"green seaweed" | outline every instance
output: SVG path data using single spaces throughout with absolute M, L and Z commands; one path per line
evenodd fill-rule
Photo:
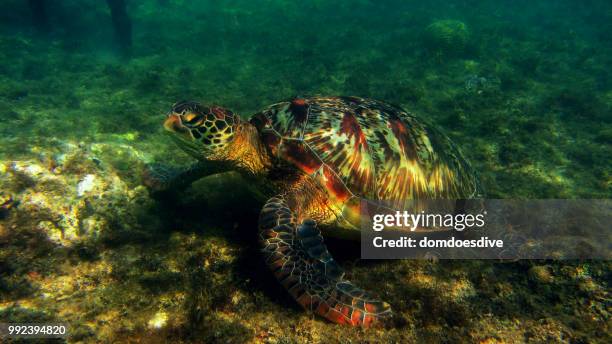
M 433 55 L 456 56 L 461 54 L 464 52 L 469 41 L 470 35 L 469 29 L 465 23 L 457 20 L 439 20 L 433 22 L 426 27 L 423 36 L 424 45 L 430 50 Z

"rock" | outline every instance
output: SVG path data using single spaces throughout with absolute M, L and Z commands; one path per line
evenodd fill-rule
M 529 279 L 535 282 L 540 283 L 546 284 L 550 283 L 554 281 L 554 278 L 550 271 L 549 267 L 547 266 L 534 266 L 529 269 L 528 274 Z
M 11 209 L 14 203 L 12 195 L 3 191 L 0 191 L 0 220 L 1 220 L 7 217 L 10 209 Z
M 86 193 L 90 192 L 94 187 L 95 177 L 95 175 L 91 174 L 87 174 L 77 185 L 77 197 L 81 197 Z
M 163 328 L 166 324 L 168 319 L 168 315 L 165 312 L 161 311 L 155 314 L 148 322 L 148 327 L 152 329 L 158 329 Z
M 114 148 L 114 144 L 95 144 L 94 150 L 89 145 L 65 143 L 61 147 L 61 151 L 54 154 L 41 154 L 41 161 L 18 161 L 0 162 L 0 189 L 4 190 L 0 197 L 0 217 L 7 217 L 8 209 L 14 208 L 15 216 L 10 218 L 10 225 L 20 230 L 28 230 L 35 229 L 44 233 L 50 241 L 63 246 L 71 246 L 78 242 L 136 235 L 146 235 L 152 230 L 151 225 L 143 228 L 143 218 L 155 213 L 148 210 L 154 204 L 144 187 L 127 182 L 117 174 L 123 171 L 115 169 L 113 163 L 106 163 L 106 155 L 91 153 L 126 151 L 126 147 Z M 143 154 L 132 154 L 128 156 L 132 161 Z M 47 156 L 61 157 L 49 163 Z M 140 166 L 143 162 L 132 162 L 132 166 Z M 19 207 L 12 207 L 15 202 L 19 202 Z M 123 233 L 117 237 L 117 232 Z

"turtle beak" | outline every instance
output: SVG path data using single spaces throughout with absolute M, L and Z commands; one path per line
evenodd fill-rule
M 192 140 L 193 138 L 191 134 L 189 129 L 184 125 L 182 123 L 181 117 L 177 114 L 172 114 L 168 115 L 167 119 L 165 120 L 163 125 L 166 131 L 181 137 L 187 140 Z
M 184 125 L 183 125 L 179 115 L 175 114 L 170 114 L 164 122 L 164 127 L 167 131 L 174 132 L 178 132 L 185 131 L 186 129 Z

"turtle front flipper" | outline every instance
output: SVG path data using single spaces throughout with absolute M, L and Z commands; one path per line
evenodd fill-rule
M 143 179 L 146 186 L 155 193 L 170 191 L 181 191 L 185 189 L 190 185 L 196 181 L 207 176 L 226 171 L 228 170 L 227 163 L 211 161 L 201 161 L 185 168 L 179 168 L 157 163 L 149 164 L 144 172 Z
M 296 217 L 283 197 L 272 197 L 265 205 L 260 214 L 259 226 L 260 240 L 267 264 L 279 281 L 303 308 L 339 324 L 368 327 L 390 319 L 392 313 L 389 305 L 376 299 L 344 278 L 344 272 L 328 251 L 315 221 L 308 219 L 296 226 Z

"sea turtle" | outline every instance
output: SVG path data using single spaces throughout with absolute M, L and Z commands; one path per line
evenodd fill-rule
M 358 326 L 371 326 L 391 317 L 392 311 L 388 304 L 375 298 L 345 278 L 344 272 L 327 250 L 319 224 L 326 235 L 347 237 L 346 233 L 359 233 L 359 206 L 362 199 L 392 201 L 405 199 L 436 198 L 460 199 L 472 197 L 478 192 L 477 180 L 469 164 L 446 136 L 421 120 L 398 107 L 379 101 L 355 97 L 298 97 L 268 106 L 247 121 L 227 109 L 215 106 L 205 106 L 195 102 L 180 102 L 174 105 L 163 125 L 181 148 L 200 162 L 181 173 L 166 173 L 158 168 L 151 175 L 157 188 L 184 186 L 203 176 L 233 169 L 273 187 L 275 193 L 264 205 L 259 217 L 259 239 L 266 263 L 278 280 L 302 307 L 336 323 Z

